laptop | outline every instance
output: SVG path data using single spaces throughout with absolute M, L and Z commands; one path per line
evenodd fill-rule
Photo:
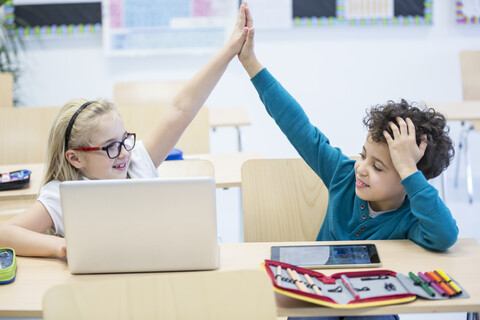
M 60 191 L 66 242 L 68 266 L 71 273 L 109 273 L 175 271 L 192 270 L 210 270 L 218 268 L 218 251 L 216 213 L 216 188 L 214 179 L 209 177 L 191 177 L 183 178 L 67 181 L 60 184 Z

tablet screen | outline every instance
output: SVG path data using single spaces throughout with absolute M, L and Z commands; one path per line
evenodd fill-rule
M 319 267 L 323 266 L 328 267 L 343 266 L 347 265 L 352 267 L 357 266 L 379 266 L 380 264 L 378 253 L 374 244 L 365 244 L 359 245 L 356 244 L 352 245 L 323 245 L 301 246 L 276 246 L 272 247 L 272 260 L 279 261 L 299 266 L 308 267 Z

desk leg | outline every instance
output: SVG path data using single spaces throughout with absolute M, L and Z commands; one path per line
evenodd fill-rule
M 444 170 L 441 174 L 440 181 L 441 186 L 440 187 L 441 199 L 442 199 L 445 204 L 447 200 L 447 189 L 446 191 L 447 181 L 446 173 Z
M 242 143 L 241 132 L 240 128 L 241 127 L 237 126 L 235 127 L 237 131 L 238 143 L 238 151 L 241 152 L 243 151 Z
M 480 320 L 480 314 L 477 312 L 468 312 L 467 315 L 466 319 L 469 320 Z
M 464 142 L 465 157 L 466 171 L 467 189 L 469 201 L 470 205 L 473 201 L 473 187 L 471 161 L 469 148 L 468 143 L 468 135 L 472 127 L 471 127 L 467 129 L 467 130 Z
M 462 128 L 459 141 L 458 148 L 458 152 L 456 153 L 457 161 L 456 173 L 455 175 L 454 186 L 457 187 L 458 183 L 459 171 L 461 163 L 462 150 L 463 148 L 463 155 L 465 158 L 465 167 L 466 165 L 465 171 L 468 197 L 469 203 L 473 203 L 473 184 L 472 177 L 471 162 L 468 145 L 468 136 L 471 130 L 473 130 L 473 125 L 469 123 L 468 124 L 462 121 Z

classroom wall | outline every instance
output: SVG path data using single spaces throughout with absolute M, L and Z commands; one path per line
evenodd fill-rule
M 430 26 L 350 27 L 346 26 L 309 28 L 281 31 L 256 30 L 256 56 L 300 102 L 313 123 L 329 136 L 332 144 L 341 147 L 348 155 L 356 155 L 363 145 L 365 133 L 361 120 L 369 106 L 402 98 L 414 101 L 460 101 L 462 97 L 458 52 L 465 49 L 480 50 L 480 25 L 455 25 L 455 1 L 435 1 L 433 11 L 434 25 Z M 98 36 L 77 36 L 27 41 L 27 49 L 22 58 L 23 71 L 19 96 L 23 106 L 42 106 L 61 105 L 73 97 L 97 98 L 101 96 L 113 98 L 113 84 L 118 81 L 149 80 L 186 80 L 206 62 L 211 55 L 163 55 L 139 57 L 106 57 L 102 51 L 102 38 Z M 244 150 L 260 152 L 266 157 L 294 157 L 298 156 L 264 110 L 256 93 L 240 63 L 235 59 L 230 65 L 223 78 L 207 102 L 210 107 L 243 106 L 252 120 L 252 126 L 243 128 Z M 235 131 L 226 127 L 212 134 L 212 152 L 233 152 L 237 150 Z M 476 132 L 471 135 L 472 157 L 477 160 L 480 153 L 480 134 Z M 452 123 L 452 138 L 457 141 L 459 133 L 459 123 Z M 480 177 L 480 164 L 473 162 L 473 174 Z
M 349 27 L 345 26 L 333 27 L 305 28 L 283 31 L 257 30 L 256 39 L 257 56 L 305 108 L 313 123 L 317 125 L 330 137 L 332 144 L 338 145 L 349 154 L 356 154 L 363 143 L 364 131 L 361 120 L 369 106 L 391 99 L 396 100 L 404 98 L 414 101 L 457 101 L 462 99 L 458 54 L 461 49 L 480 49 L 480 26 L 463 26 L 455 24 L 454 1 L 435 1 L 433 14 L 434 26 Z M 76 36 L 27 41 L 27 49 L 22 58 L 23 74 L 20 83 L 19 97 L 23 106 L 42 106 L 61 105 L 71 98 L 80 96 L 90 98 L 102 96 L 113 98 L 113 84 L 118 81 L 143 80 L 186 80 L 206 62 L 211 55 L 162 55 L 142 57 L 110 58 L 103 55 L 101 35 L 93 36 Z M 233 105 L 243 105 L 252 119 L 253 125 L 243 130 L 245 150 L 261 151 L 267 157 L 297 156 L 266 114 L 246 73 L 235 58 L 220 83 L 207 102 L 208 106 L 217 107 Z M 235 139 L 214 137 L 212 148 L 214 152 L 224 152 L 235 151 Z M 224 130 L 223 135 L 230 135 Z

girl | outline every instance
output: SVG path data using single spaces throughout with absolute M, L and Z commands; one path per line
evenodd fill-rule
M 70 180 L 95 179 L 115 179 L 156 177 L 158 167 L 175 145 L 186 128 L 193 119 L 225 71 L 229 63 L 240 51 L 245 41 L 248 28 L 251 24 L 247 17 L 247 8 L 245 2 L 240 8 L 236 24 L 228 41 L 194 77 L 188 81 L 173 100 L 172 104 L 164 114 L 150 135 L 141 141 L 136 141 L 136 135 L 127 131 L 120 115 L 114 104 L 102 99 L 91 101 L 80 99 L 72 100 L 62 107 L 53 124 L 50 134 L 43 186 L 36 202 L 24 212 L 14 217 L 0 227 L 0 247 L 12 247 L 18 255 L 35 256 L 47 256 L 66 257 L 65 238 L 44 234 L 48 229 L 52 229 L 55 234 L 63 236 L 62 214 L 59 190 L 60 182 Z

